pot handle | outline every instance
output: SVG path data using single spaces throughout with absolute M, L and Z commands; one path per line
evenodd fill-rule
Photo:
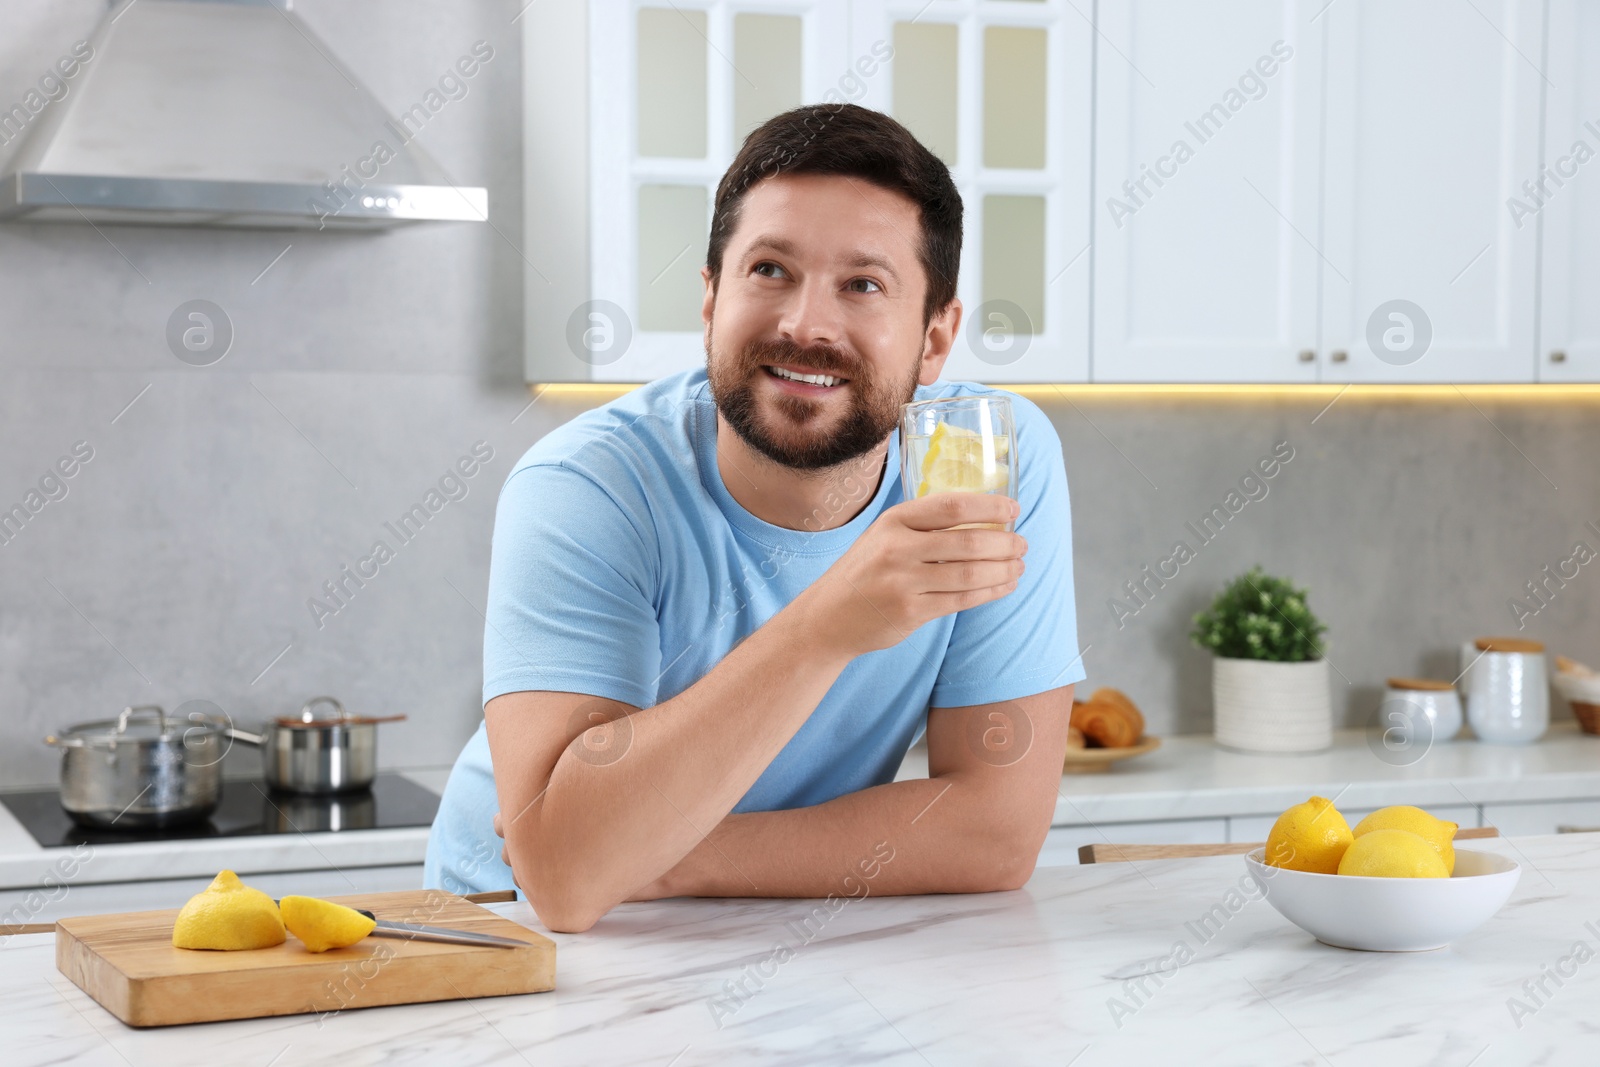
M 162 706 L 156 705 L 143 705 L 141 706 L 128 706 L 118 715 L 115 733 L 119 735 L 125 733 L 129 722 L 134 716 L 141 712 L 153 711 L 157 714 L 160 732 L 165 735 L 167 728 L 168 718 Z
M 231 726 L 225 726 L 224 731 L 231 739 L 255 746 L 262 746 L 266 743 L 263 735 L 240 730 Z
M 303 706 L 300 713 L 300 721 L 308 723 L 316 721 L 316 717 L 312 709 L 317 705 L 325 703 L 331 705 L 336 709 L 338 717 L 342 719 L 351 717 L 349 713 L 336 698 L 329 696 L 318 696 L 310 699 Z

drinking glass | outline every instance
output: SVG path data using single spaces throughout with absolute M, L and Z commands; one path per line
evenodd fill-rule
M 902 483 L 907 500 L 943 491 L 983 492 L 1015 498 L 1016 456 L 1013 414 L 1010 399 L 1002 396 L 971 396 L 911 402 L 903 406 L 900 429 Z M 956 527 L 974 526 L 1012 530 L 1013 521 L 1002 524 L 972 523 Z

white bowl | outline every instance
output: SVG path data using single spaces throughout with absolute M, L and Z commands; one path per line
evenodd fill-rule
M 1418 951 L 1442 948 L 1480 926 L 1501 908 L 1519 881 L 1520 865 L 1499 855 L 1457 848 L 1454 874 L 1449 878 L 1395 878 L 1329 875 L 1276 868 L 1262 863 L 1264 848 L 1257 848 L 1246 856 L 1247 868 L 1263 888 L 1267 901 L 1286 918 L 1321 941 L 1337 947 L 1371 951 Z

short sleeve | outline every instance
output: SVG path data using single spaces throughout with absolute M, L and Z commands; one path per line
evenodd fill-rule
M 646 515 L 630 515 L 628 508 L 586 475 L 557 464 L 537 464 L 514 471 L 501 491 L 494 524 L 484 644 L 484 702 L 504 693 L 537 690 L 580 692 L 644 707 L 654 704 L 660 665 L 659 625 L 653 595 L 658 558 Z
M 1045 414 L 1029 400 L 1012 395 L 1018 450 L 1018 496 L 1021 507 L 1016 528 L 1027 540 L 1026 568 L 1015 590 L 1003 598 L 958 613 L 930 699 L 933 707 L 958 707 L 990 703 L 1036 694 L 1080 681 L 1086 677 L 1078 647 L 1073 579 L 1070 506 L 1063 453 L 1058 436 Z

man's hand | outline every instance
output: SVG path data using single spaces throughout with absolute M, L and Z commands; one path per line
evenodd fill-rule
M 995 600 L 1014 590 L 1024 569 L 1025 538 L 1001 529 L 951 528 L 976 523 L 1004 524 L 1016 518 L 1020 506 L 1010 498 L 991 494 L 945 492 L 905 502 L 886 510 L 804 594 L 815 611 L 819 638 L 850 657 L 893 646 L 929 620 Z

